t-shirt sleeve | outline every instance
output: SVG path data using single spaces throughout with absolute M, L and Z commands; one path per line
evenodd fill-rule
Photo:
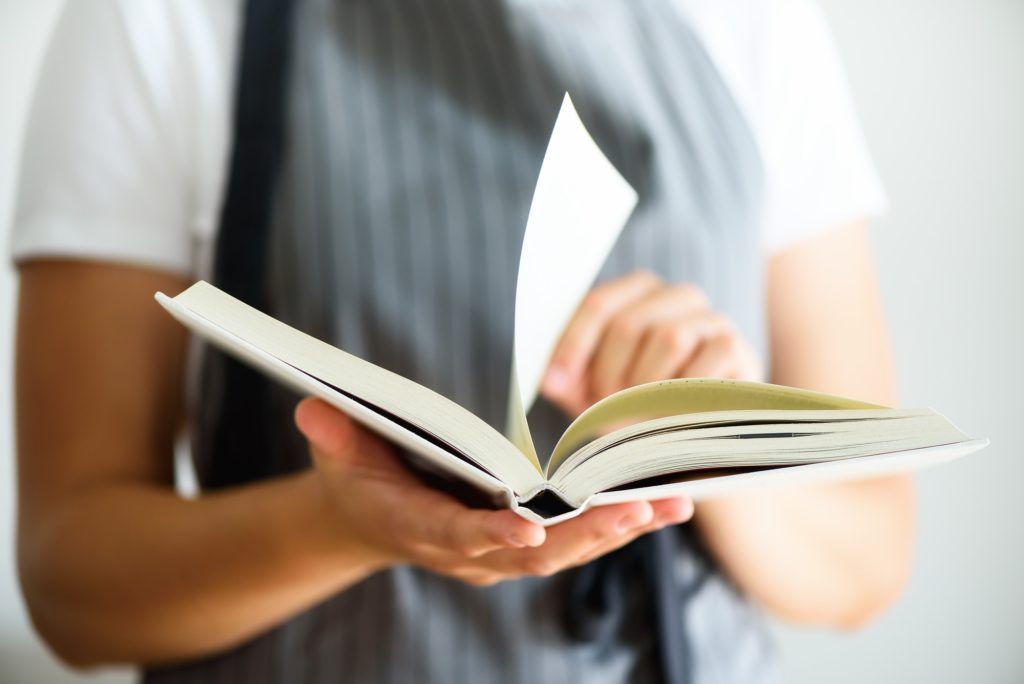
M 190 176 L 192 136 L 189 127 L 192 121 L 182 81 L 175 76 L 175 46 L 169 44 L 167 26 L 161 26 L 159 13 L 146 9 L 154 3 L 119 2 L 111 0 L 77 0 L 67 3 L 51 39 L 34 96 L 24 142 L 20 180 L 11 233 L 11 253 L 16 262 L 35 257 L 56 256 L 128 262 L 187 275 L 192 271 L 191 215 L 194 209 Z
M 765 252 L 776 253 L 826 231 L 856 221 L 877 217 L 886 211 L 887 199 L 856 115 L 839 54 L 821 9 L 811 0 L 775 0 L 767 18 L 765 60 L 762 73 L 763 130 L 762 142 L 766 176 L 763 230 Z

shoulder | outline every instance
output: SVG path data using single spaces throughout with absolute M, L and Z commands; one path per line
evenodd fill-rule
M 767 253 L 780 251 L 820 232 L 852 221 L 871 218 L 883 212 L 887 203 L 860 126 L 840 55 L 824 12 L 815 0 L 675 0 L 686 14 L 746 118 L 758 144 L 765 172 L 765 192 L 762 237 Z
M 799 83 L 824 58 L 830 62 L 835 61 L 835 48 L 825 16 L 814 0 L 673 0 L 688 19 L 756 132 L 760 134 L 766 124 L 767 108 L 784 93 L 779 88 L 784 77 Z
M 45 97 L 62 93 L 70 100 L 94 102 L 100 107 L 115 90 L 127 91 L 122 100 L 127 102 L 139 95 L 150 99 L 142 105 L 157 108 L 169 118 L 197 103 L 181 97 L 185 95 L 200 96 L 199 104 L 219 102 L 225 91 L 212 91 L 211 86 L 222 86 L 230 78 L 238 24 L 239 0 L 176 0 L 169 2 L 138 0 L 75 0 L 65 5 L 51 39 L 41 77 L 40 94 Z
M 12 237 L 14 259 L 57 253 L 139 262 L 181 272 L 193 271 L 193 235 L 212 221 L 222 180 L 239 19 L 239 0 L 75 0 L 66 4 L 52 34 L 37 85 L 23 149 L 22 172 Z

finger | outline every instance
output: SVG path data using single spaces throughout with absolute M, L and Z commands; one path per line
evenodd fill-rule
M 651 522 L 620 538 L 614 539 L 591 550 L 579 560 L 578 565 L 582 565 L 624 546 L 630 543 L 641 536 L 668 526 L 685 522 L 692 518 L 694 509 L 692 499 L 684 496 L 650 502 L 654 512 Z
M 659 527 L 687 522 L 692 518 L 695 508 L 693 500 L 688 496 L 679 496 L 651 502 L 654 513 L 653 523 Z
M 649 523 L 653 516 L 653 509 L 649 503 L 641 501 L 597 507 L 586 512 L 578 517 L 547 529 L 547 539 L 542 546 L 518 551 L 498 551 L 479 559 L 489 568 L 506 575 L 523 575 L 548 576 L 576 563 L 593 548 L 625 535 Z
M 740 337 L 738 341 L 738 352 L 737 361 L 731 375 L 726 376 L 735 379 L 753 381 L 763 381 L 764 377 L 764 370 L 759 356 L 755 350 L 745 338 Z
M 509 510 L 497 511 L 470 509 L 437 491 L 422 496 L 393 519 L 391 535 L 402 543 L 413 556 L 426 551 L 438 551 L 456 556 L 474 558 L 499 549 L 518 549 L 538 546 L 544 543 L 546 536 L 544 528 L 528 521 Z
M 649 330 L 643 341 L 628 375 L 627 384 L 631 386 L 678 376 L 679 371 L 687 365 L 705 340 L 731 330 L 728 320 L 718 314 L 708 310 L 697 310 L 676 319 L 670 319 L 659 322 Z
M 447 495 L 421 484 L 397 462 L 384 443 L 339 411 L 319 399 L 305 399 L 296 407 L 295 422 L 310 442 L 314 459 L 318 467 L 343 475 L 346 481 L 385 474 L 388 479 L 409 484 L 400 490 L 402 499 L 388 504 L 388 533 L 405 544 L 407 551 L 415 548 L 432 547 L 471 557 L 500 548 L 520 548 L 542 544 L 545 537 L 544 529 L 509 511 L 490 511 L 469 509 Z
M 607 322 L 622 309 L 660 286 L 660 280 L 652 274 L 645 272 L 638 272 L 604 283 L 594 288 L 585 298 L 564 332 L 552 356 L 552 360 L 542 385 L 543 394 L 557 404 L 578 403 L 587 389 L 583 384 L 585 380 L 585 372 Z
M 734 376 L 737 367 L 738 357 L 738 338 L 733 334 L 721 334 L 705 340 L 688 364 L 680 370 L 680 377 L 712 377 L 722 378 Z
M 387 450 L 385 445 L 362 428 L 346 415 L 320 399 L 306 398 L 297 405 L 294 417 L 296 425 L 309 442 L 314 460 L 319 467 L 334 471 L 342 470 L 351 465 L 361 456 L 377 455 Z
M 622 309 L 610 320 L 601 336 L 591 362 L 588 383 L 592 393 L 591 402 L 600 399 L 628 386 L 627 374 L 650 328 L 663 321 L 684 316 L 707 309 L 707 301 L 702 291 L 689 283 L 672 287 L 658 288 L 648 293 L 645 297 Z

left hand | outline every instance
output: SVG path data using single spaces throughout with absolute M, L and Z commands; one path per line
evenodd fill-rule
M 409 564 L 475 585 L 485 585 L 526 576 L 546 576 L 584 563 L 610 552 L 653 530 L 687 521 L 694 512 L 693 502 L 684 495 L 652 502 L 638 501 L 594 507 L 577 517 L 546 529 L 527 521 L 509 510 L 473 510 L 415 477 L 396 456 L 390 445 L 323 401 L 306 398 L 296 407 L 295 422 L 308 441 L 321 495 L 310 500 L 317 512 L 312 518 L 322 525 L 336 562 L 364 575 L 390 565 Z
M 706 295 L 693 284 L 668 284 L 649 272 L 639 271 L 598 285 L 586 296 L 559 341 L 542 384 L 542 394 L 573 418 L 597 401 L 621 389 L 648 382 L 680 377 L 716 377 L 749 380 L 762 379 L 762 364 L 750 344 L 739 335 L 728 318 L 711 310 Z

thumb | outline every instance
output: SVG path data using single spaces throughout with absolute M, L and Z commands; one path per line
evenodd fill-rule
M 306 398 L 297 405 L 294 415 L 296 426 L 309 442 L 313 459 L 318 467 L 335 471 L 344 469 L 351 465 L 361 449 L 361 430 L 349 417 L 320 399 Z

